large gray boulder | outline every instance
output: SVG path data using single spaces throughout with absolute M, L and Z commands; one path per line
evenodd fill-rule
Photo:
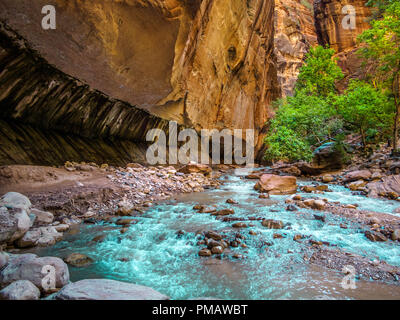
M 25 210 L 28 214 L 30 213 L 30 209 L 32 205 L 29 199 L 25 196 L 19 193 L 15 192 L 8 192 L 0 198 L 0 206 L 4 206 L 8 208 L 19 208 Z
M 62 259 L 55 257 L 39 257 L 34 254 L 18 254 L 14 255 L 11 255 L 7 266 L 0 271 L 0 285 L 8 285 L 15 281 L 22 280 L 29 280 L 42 291 L 48 291 L 47 285 L 44 278 L 49 276 L 49 274 L 45 272 L 49 265 L 51 269 L 53 266 L 55 270 L 55 284 L 56 288 L 61 288 L 68 284 L 69 280 L 69 271 L 67 266 Z
M 41 246 L 43 247 L 53 245 L 58 241 L 62 239 L 63 234 L 57 231 L 54 226 L 44 227 L 36 228 L 29 230 L 23 237 L 16 241 L 16 245 L 21 248 L 24 248 L 36 246 Z
M 14 282 L 2 290 L 0 292 L 0 300 L 38 300 L 40 297 L 40 290 L 31 282 L 27 280 L 20 280 Z
M 61 290 L 55 295 L 55 299 L 62 300 L 169 300 L 169 297 L 158 292 L 151 288 L 139 285 L 106 279 L 89 279 L 87 280 L 82 280 L 68 285 Z

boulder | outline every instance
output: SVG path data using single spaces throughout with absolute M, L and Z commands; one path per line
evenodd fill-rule
M 55 295 L 55 299 L 60 300 L 169 300 L 169 297 L 158 292 L 151 288 L 139 285 L 107 279 L 90 279 L 86 280 L 82 280 L 74 283 L 71 283 L 66 286 Z
M 0 243 L 5 242 L 10 243 L 24 236 L 24 234 L 28 231 L 32 224 L 31 220 L 25 209 L 19 208 L 9 208 L 4 206 L 0 206 Z
M 397 229 L 393 231 L 391 235 L 391 239 L 394 241 L 399 241 L 400 239 L 400 229 Z
M 348 188 L 353 191 L 359 191 L 363 190 L 367 183 L 367 182 L 362 180 L 358 180 L 358 181 L 353 182 L 348 185 Z
M 40 297 L 40 290 L 31 282 L 27 280 L 19 280 L 12 283 L 0 291 L 0 300 L 38 300 Z
M 388 240 L 382 233 L 374 231 L 366 231 L 365 234 L 366 237 L 370 240 L 374 242 L 380 241 L 378 242 L 384 242 Z
M 201 173 L 206 175 L 211 173 L 212 172 L 212 168 L 210 166 L 201 164 L 196 164 L 190 163 L 192 164 L 188 164 L 178 170 L 178 172 L 187 174 L 196 173 Z
M 313 152 L 313 158 L 311 163 L 303 162 L 297 163 L 297 166 L 303 175 L 319 175 L 324 172 L 325 172 L 343 168 L 343 157 L 341 153 L 335 148 L 335 142 L 330 142 L 324 144 L 318 148 Z
M 268 228 L 271 229 L 283 229 L 284 227 L 284 223 L 282 221 L 270 219 L 265 219 L 267 220 L 263 220 L 262 223 L 263 226 Z
M 16 245 L 21 248 L 23 248 L 35 246 L 39 246 L 43 247 L 53 245 L 58 241 L 62 239 L 63 234 L 57 231 L 56 227 L 52 226 L 42 227 L 29 230 L 23 237 L 16 241 Z
M 35 225 L 37 225 L 39 226 L 51 224 L 54 220 L 54 216 L 53 214 L 49 212 L 43 211 L 36 209 L 32 209 L 31 212 L 32 215 L 33 213 L 36 217 L 35 221 Z
M 4 206 L 8 208 L 17 208 L 22 209 L 28 214 L 30 213 L 31 203 L 29 199 L 25 196 L 19 193 L 15 192 L 8 192 L 0 198 L 0 207 Z
M 370 179 L 372 175 L 371 171 L 367 170 L 356 170 L 358 171 L 353 171 L 346 174 L 343 179 L 344 182 L 350 182 L 360 180 L 368 180 Z
M 69 273 L 67 265 L 59 258 L 55 257 L 39 257 L 34 254 L 18 254 L 14 255 L 10 255 L 10 257 L 8 265 L 0 271 L 0 285 L 8 285 L 15 281 L 22 280 L 29 280 L 36 286 L 43 291 L 47 290 L 43 286 L 42 281 L 47 274 L 44 267 L 51 266 L 55 268 L 55 282 L 56 288 L 61 288 L 69 282 Z
M 269 174 L 264 174 L 260 177 L 260 181 L 256 184 L 254 188 L 259 191 L 264 193 L 268 193 L 273 195 L 286 194 L 292 194 L 296 193 L 297 187 L 297 181 L 296 177 L 290 176 L 281 176 Z
M 208 257 L 212 255 L 212 254 L 211 250 L 210 250 L 206 248 L 202 249 L 201 249 L 198 254 L 200 255 L 198 256 Z
M 323 200 L 315 200 L 312 205 L 313 208 L 319 210 L 323 210 L 325 208 L 326 204 Z
M 212 215 L 217 216 L 223 216 L 230 215 L 234 214 L 234 210 L 232 209 L 223 209 L 221 210 L 220 210 L 216 212 L 212 213 Z
M 322 181 L 325 183 L 329 183 L 333 181 L 334 181 L 334 177 L 332 175 L 328 174 L 324 175 L 323 174 Z
M 400 194 L 400 175 L 393 175 L 389 176 L 383 177 L 381 181 L 374 181 L 367 184 L 366 187 L 368 191 L 368 195 L 371 197 L 377 197 L 381 194 L 385 195 L 389 193 L 393 192 L 397 194 Z
M 72 253 L 66 258 L 64 260 L 66 263 L 75 267 L 86 267 L 93 263 L 93 259 L 83 254 L 76 253 Z

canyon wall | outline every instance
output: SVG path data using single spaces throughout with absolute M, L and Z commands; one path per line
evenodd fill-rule
M 57 30 L 43 30 L 41 8 L 49 2 L 45 0 L 0 0 L 0 19 L 3 23 L 0 69 L 0 116 L 1 122 L 0 164 L 11 163 L 59 164 L 66 160 L 97 161 L 124 163 L 134 160 L 144 160 L 145 132 L 152 128 L 166 128 L 169 120 L 176 120 L 183 126 L 198 129 L 255 129 L 257 158 L 261 160 L 264 147 L 262 141 L 266 132 L 268 120 L 273 114 L 270 103 L 279 97 L 292 94 L 299 71 L 309 48 L 317 44 L 329 44 L 338 51 L 341 65 L 351 78 L 361 72 L 354 54 L 356 36 L 369 25 L 365 20 L 369 13 L 362 0 L 274 0 L 68 0 L 53 0 L 57 13 Z M 341 30 L 342 7 L 347 4 L 355 5 L 357 12 L 357 29 L 350 31 Z
M 52 65 L 110 97 L 122 100 L 134 106 L 148 110 L 159 118 L 176 120 L 183 125 L 200 129 L 255 129 L 258 150 L 262 144 L 262 130 L 270 115 L 269 104 L 280 95 L 274 52 L 274 30 L 273 26 L 274 0 L 231 0 L 227 1 L 207 0 L 108 0 L 104 1 L 90 0 L 56 0 L 57 30 L 42 30 L 41 25 L 41 8 L 48 2 L 44 0 L 1 0 L 0 5 L 0 18 L 25 38 L 33 48 Z M 37 127 L 47 126 L 38 122 Z
M 365 6 L 366 0 L 315 0 L 314 4 L 315 18 L 315 23 L 318 40 L 321 45 L 327 45 L 336 50 L 339 64 L 344 72 L 345 78 L 338 85 L 339 90 L 343 90 L 346 86 L 349 80 L 353 78 L 363 78 L 365 71 L 362 66 L 362 61 L 357 53 L 358 45 L 357 39 L 358 35 L 369 28 L 369 19 L 371 15 L 371 9 Z M 354 28 L 346 29 L 342 27 L 342 22 L 346 14 L 342 12 L 343 7 L 350 5 L 354 8 L 355 20 L 355 24 Z

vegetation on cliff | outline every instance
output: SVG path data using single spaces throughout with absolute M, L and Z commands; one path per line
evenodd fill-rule
M 336 51 L 321 46 L 311 49 L 299 76 L 294 95 L 280 100 L 275 103 L 276 115 L 272 121 L 265 142 L 268 146 L 265 157 L 269 161 L 283 160 L 288 161 L 310 160 L 314 149 L 329 141 L 333 141 L 337 144 L 341 144 L 345 135 L 355 133 L 360 135 L 364 151 L 370 142 L 376 143 L 390 141 L 394 150 L 398 149 L 398 143 L 400 112 L 399 85 L 400 57 L 400 3 L 392 1 L 370 1 L 370 5 L 375 5 L 379 10 L 380 14 L 375 15 L 371 23 L 371 28 L 362 33 L 359 38 L 362 45 L 360 52 L 367 67 L 365 80 L 354 80 L 350 81 L 346 90 L 340 94 L 337 90 L 335 84 L 343 78 L 343 74 L 334 57 Z

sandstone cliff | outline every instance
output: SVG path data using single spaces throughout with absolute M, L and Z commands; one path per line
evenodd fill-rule
M 49 2 L 45 0 L 0 0 L 0 19 L 11 28 L 6 32 L 2 32 L 0 97 L 2 138 L 0 163 L 20 163 L 57 164 L 66 160 L 126 162 L 135 159 L 143 159 L 145 130 L 153 128 L 166 128 L 167 120 L 172 119 L 187 127 L 202 128 L 216 128 L 255 129 L 259 160 L 262 155 L 262 142 L 268 120 L 272 115 L 271 102 L 282 95 L 290 95 L 309 47 L 318 43 L 329 44 L 339 51 L 343 68 L 352 76 L 359 72 L 358 61 L 353 54 L 356 35 L 368 26 L 364 19 L 369 15 L 362 0 L 270 0 L 84 0 L 54 0 L 57 11 L 57 30 L 46 30 L 41 29 L 41 8 Z M 342 6 L 348 3 L 355 5 L 357 10 L 357 29 L 349 32 L 341 30 Z M 28 44 L 21 44 L 11 29 L 26 39 Z

